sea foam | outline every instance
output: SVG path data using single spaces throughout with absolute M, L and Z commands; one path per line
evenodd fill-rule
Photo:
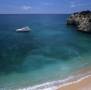
M 59 86 L 64 83 L 69 82 L 72 78 L 73 80 L 73 76 L 68 77 L 67 79 L 54 81 L 50 82 L 42 83 L 44 84 L 36 85 L 34 86 L 21 89 L 17 89 L 20 90 L 56 90 L 58 87 Z
M 71 76 L 63 80 L 59 80 L 50 82 L 42 83 L 44 84 L 36 85 L 34 86 L 21 89 L 17 89 L 20 90 L 57 90 L 60 85 L 60 87 L 67 86 L 68 85 L 77 83 L 89 77 L 91 77 L 91 72 L 88 72 L 88 73 L 77 75 L 79 76 Z

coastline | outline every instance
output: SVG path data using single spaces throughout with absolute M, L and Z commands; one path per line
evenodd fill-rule
M 83 68 L 79 70 L 71 76 L 66 78 L 67 79 L 60 80 L 49 82 L 44 83 L 39 85 L 32 86 L 24 88 L 18 89 L 16 90 L 91 90 L 91 67 L 87 67 Z
M 65 84 L 59 86 L 57 90 L 91 90 L 91 67 L 87 67 L 89 68 L 85 68 L 78 71 L 75 75 L 78 75 L 79 79 L 78 77 L 78 79 L 74 79 L 74 80 L 67 83 L 63 83 Z M 82 76 L 79 77 L 80 74 Z
M 91 90 L 91 75 L 87 75 L 89 76 L 86 76 L 82 78 L 77 80 L 63 85 L 58 89 L 56 90 Z

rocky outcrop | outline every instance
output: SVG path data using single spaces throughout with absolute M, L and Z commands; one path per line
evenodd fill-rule
M 84 11 L 80 12 L 77 12 L 71 15 L 70 16 L 67 21 L 67 25 L 72 25 L 77 27 L 77 30 L 87 32 L 91 32 L 91 11 Z

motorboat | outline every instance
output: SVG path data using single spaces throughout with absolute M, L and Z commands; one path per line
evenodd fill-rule
M 17 32 L 28 32 L 32 30 L 27 26 L 19 29 L 16 29 Z

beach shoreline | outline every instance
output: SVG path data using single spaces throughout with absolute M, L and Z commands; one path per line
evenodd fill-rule
M 70 82 L 59 87 L 60 88 L 56 90 L 91 90 L 91 75 L 88 76 L 86 76 L 82 78 L 72 82 Z
M 72 74 L 73 75 L 66 78 L 67 79 L 60 80 L 49 82 L 48 82 L 41 84 L 30 87 L 22 88 L 17 90 L 91 90 L 91 83 L 90 85 L 91 81 L 91 67 L 84 67 L 86 68 L 79 69 L 76 73 Z
M 91 67 L 86 68 L 82 69 L 75 73 L 75 76 L 79 77 L 77 79 L 75 78 L 71 81 L 67 83 L 63 83 L 65 84 L 59 86 L 57 90 L 91 90 Z

